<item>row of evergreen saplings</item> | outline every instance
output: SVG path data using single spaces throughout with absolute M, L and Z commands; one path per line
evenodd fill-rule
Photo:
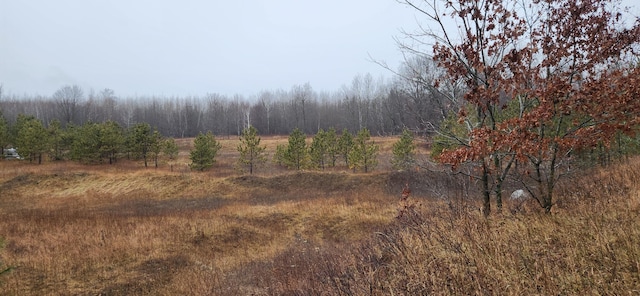
M 147 123 L 139 123 L 125 129 L 112 120 L 100 123 L 88 122 L 80 126 L 68 125 L 64 129 L 59 121 L 53 120 L 46 126 L 34 116 L 21 114 L 14 125 L 0 124 L 0 145 L 3 150 L 12 145 L 25 160 L 42 163 L 43 155 L 54 161 L 68 159 L 86 163 L 115 163 L 119 157 L 144 160 L 145 168 L 151 160 L 157 168 L 159 156 L 163 154 L 170 160 L 174 160 L 178 154 L 178 147 L 174 139 L 164 137 Z M 288 145 L 278 145 L 273 159 L 276 164 L 292 169 L 323 169 L 337 166 L 340 159 L 350 169 L 367 172 L 377 167 L 379 147 L 371 138 L 369 131 L 365 127 L 354 136 L 345 128 L 339 137 L 336 130 L 332 128 L 327 131 L 321 130 L 315 134 L 310 145 L 306 144 L 306 135 L 299 129 L 293 130 L 289 136 Z M 249 127 L 242 131 L 240 143 L 237 148 L 240 154 L 238 168 L 253 173 L 256 167 L 266 162 L 265 147 L 260 145 L 260 139 L 256 127 Z M 190 155 L 192 169 L 201 171 L 212 167 L 221 145 L 212 133 L 199 133 L 194 142 L 194 147 Z M 414 164 L 415 147 L 412 134 L 406 129 L 398 142 L 394 144 L 392 164 L 398 169 L 407 169 Z
M 378 165 L 378 154 L 380 147 L 371 139 L 370 132 L 365 128 L 360 130 L 355 136 L 345 129 L 339 137 L 334 127 L 326 131 L 321 129 L 313 136 L 311 144 L 307 144 L 307 137 L 300 129 L 296 128 L 290 133 L 287 144 L 281 144 L 277 146 L 273 159 L 276 164 L 291 169 L 322 169 L 339 166 L 339 160 L 343 161 L 345 166 L 354 171 L 370 172 Z M 256 168 L 268 160 L 265 154 L 266 146 L 259 145 L 261 140 L 255 127 L 252 126 L 243 130 L 237 150 L 240 154 L 237 165 L 240 170 L 247 171 L 252 174 Z M 213 133 L 209 132 L 205 134 L 199 133 L 194 142 L 194 147 L 190 154 L 191 168 L 202 171 L 212 167 L 215 162 L 215 158 L 222 145 L 217 141 Z M 392 166 L 396 169 L 408 169 L 415 164 L 415 146 L 412 132 L 405 129 L 401 137 L 393 146 Z
M 13 146 L 21 157 L 29 161 L 36 161 L 41 164 L 45 156 L 52 160 L 72 160 L 84 163 L 115 163 L 119 157 L 126 157 L 130 159 L 142 159 L 147 167 L 149 161 L 153 161 L 158 167 L 158 158 L 162 153 L 172 160 L 178 156 L 178 146 L 173 138 L 165 138 L 155 129 L 146 123 L 140 123 L 133 125 L 129 128 L 124 128 L 114 121 L 108 121 L 100 123 L 88 122 L 80 126 L 68 124 L 64 129 L 59 121 L 53 120 L 45 127 L 41 121 L 33 116 L 20 114 L 14 125 L 0 124 L 0 145 L 2 149 Z

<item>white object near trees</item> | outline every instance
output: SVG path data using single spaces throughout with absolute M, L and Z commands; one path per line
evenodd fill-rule
M 513 200 L 522 200 L 526 199 L 530 197 L 530 194 L 524 190 L 520 189 L 519 189 L 517 190 L 516 190 L 510 195 L 510 199 Z

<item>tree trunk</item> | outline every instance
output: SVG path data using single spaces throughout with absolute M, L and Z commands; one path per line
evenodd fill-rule
M 496 203 L 497 211 L 501 213 L 502 207 L 502 188 L 503 180 L 501 172 L 502 172 L 502 164 L 498 155 L 494 155 L 494 165 L 496 176 L 496 186 L 494 191 L 496 196 Z
M 501 212 L 503 206 L 502 201 L 503 190 L 502 189 L 502 180 L 499 179 L 496 185 L 495 193 L 496 195 L 496 203 L 497 211 L 500 212 Z
M 491 190 L 490 192 L 489 183 L 489 174 L 488 169 L 486 165 L 483 160 L 482 174 L 481 181 L 482 181 L 483 191 L 483 205 L 481 211 L 482 213 L 485 217 L 489 215 L 491 211 L 490 198 Z

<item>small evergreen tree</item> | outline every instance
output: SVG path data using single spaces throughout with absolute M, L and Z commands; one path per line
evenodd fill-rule
M 411 168 L 415 163 L 415 150 L 416 146 L 414 142 L 413 134 L 407 129 L 404 129 L 402 134 L 399 140 L 395 143 L 394 143 L 392 151 L 393 155 L 391 161 L 393 168 L 400 170 L 406 170 Z
M 70 129 L 73 131 L 72 136 L 70 153 L 73 160 L 79 161 L 85 163 L 97 163 L 101 161 L 101 128 L 99 124 L 90 122 L 86 122 L 84 125 Z
M 125 141 L 124 132 L 118 123 L 112 121 L 108 121 L 100 124 L 100 146 L 101 158 L 107 158 L 110 164 L 114 164 L 117 160 L 117 155 L 122 151 Z
M 153 139 L 153 132 L 150 125 L 147 123 L 138 123 L 131 127 L 129 131 L 129 140 L 128 138 L 129 151 L 133 154 L 135 158 L 143 158 L 145 167 L 149 166 L 148 165 L 148 155 Z
M 258 132 L 256 128 L 252 126 L 248 127 L 243 130 L 240 138 L 241 142 L 236 149 L 240 152 L 240 158 L 238 159 L 238 163 L 239 167 L 248 167 L 250 175 L 252 174 L 256 166 L 265 162 L 266 162 L 266 158 L 263 154 L 267 146 L 260 146 L 261 139 L 258 135 Z
M 380 147 L 370 140 L 370 132 L 365 127 L 358 132 L 358 134 L 354 140 L 354 144 L 349 154 L 350 166 L 355 172 L 358 169 L 363 169 L 365 173 L 371 170 L 377 166 L 377 155 Z
M 64 159 L 64 154 L 68 147 L 68 137 L 66 131 L 62 127 L 60 121 L 56 119 L 50 121 L 47 130 L 49 134 L 50 141 L 49 158 L 52 160 L 60 160 Z
M 327 159 L 328 155 L 328 151 L 327 134 L 324 130 L 320 129 L 314 137 L 309 149 L 309 153 L 313 167 L 318 168 L 325 169 L 325 163 Z
M 302 169 L 307 164 L 308 154 L 306 142 L 306 136 L 299 128 L 295 128 L 292 132 L 289 137 L 288 141 L 288 145 L 285 154 L 285 162 L 287 166 L 295 168 L 298 170 Z
M 445 119 L 441 122 L 436 134 L 432 139 L 433 143 L 431 147 L 430 155 L 434 160 L 438 160 L 441 154 L 446 150 L 452 150 L 466 144 L 469 139 L 469 126 L 474 126 L 480 123 L 477 117 L 473 112 L 468 114 L 465 121 L 459 121 L 457 113 L 450 111 Z
M 274 152 L 273 162 L 281 166 L 285 166 L 287 162 L 286 157 L 287 145 L 282 144 L 278 144 L 280 145 L 277 145 L 275 153 Z
M 48 133 L 41 121 L 32 116 L 27 116 L 20 113 L 17 125 L 18 126 L 16 139 L 17 151 L 20 155 L 32 161 L 37 159 L 39 165 L 42 163 L 42 154 L 47 151 L 49 142 Z
M 205 134 L 204 135 L 201 131 L 195 139 L 194 143 L 194 147 L 190 154 L 190 159 L 192 162 L 190 165 L 191 169 L 202 171 L 211 167 L 212 167 L 215 162 L 215 157 L 220 149 L 222 145 L 216 140 L 214 135 L 210 131 Z
M 353 135 L 345 128 L 342 132 L 341 136 L 338 140 L 338 152 L 343 158 L 347 167 L 350 167 L 350 163 L 349 156 L 353 147 L 354 143 Z
M 173 167 L 174 161 L 177 157 L 179 153 L 179 148 L 176 142 L 175 143 L 175 139 L 170 137 L 171 138 L 166 138 L 162 143 L 162 152 L 169 160 L 170 170 L 173 171 Z
M 338 138 L 335 128 L 331 127 L 326 133 L 326 137 L 325 139 L 327 147 L 327 156 L 330 163 L 329 163 L 331 167 L 335 167 L 338 155 L 339 155 L 339 151 Z
M 166 138 L 163 142 L 162 154 L 166 155 L 169 160 L 175 160 L 177 157 L 179 152 L 179 148 L 174 138 L 170 137 L 171 138 Z
M 163 147 L 162 145 L 163 143 L 163 138 L 161 134 L 156 130 L 154 130 L 151 136 L 150 147 L 149 151 L 154 162 L 154 165 L 157 169 L 158 165 L 158 160 Z

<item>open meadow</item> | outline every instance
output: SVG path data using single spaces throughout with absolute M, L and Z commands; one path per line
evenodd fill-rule
M 10 272 L 0 275 L 0 295 L 400 295 L 449 294 L 470 295 L 591 294 L 640 295 L 640 159 L 629 159 L 626 163 L 588 172 L 561 187 L 553 213 L 547 215 L 534 210 L 515 213 L 507 211 L 484 218 L 478 211 L 478 201 L 457 190 L 453 181 L 423 169 L 407 172 L 393 172 L 389 163 L 391 147 L 398 137 L 373 138 L 381 147 L 379 168 L 367 174 L 354 173 L 342 166 L 321 171 L 293 171 L 275 166 L 270 160 L 277 144 L 285 144 L 287 136 L 263 138 L 270 161 L 250 176 L 235 169 L 237 139 L 219 139 L 223 147 L 212 170 L 192 173 L 187 166 L 192 139 L 177 140 L 181 149 L 178 160 L 144 168 L 142 162 L 122 159 L 113 165 L 84 165 L 72 162 L 46 162 L 41 165 L 20 161 L 0 161 L 0 270 L 11 268 Z M 403 186 L 408 180 L 413 191 L 408 203 L 399 203 Z M 427 158 L 426 148 L 419 147 L 418 158 Z

